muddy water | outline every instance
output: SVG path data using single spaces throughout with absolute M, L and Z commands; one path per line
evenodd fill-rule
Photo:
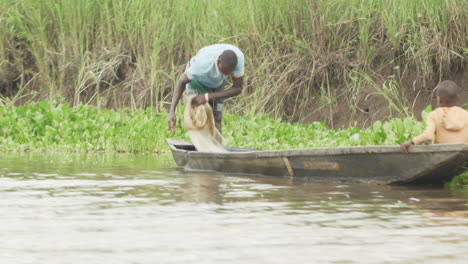
M 0 153 L 0 263 L 229 263 L 464 263 L 468 257 L 468 191 L 455 193 L 442 189 L 422 189 L 382 186 L 303 183 L 286 179 L 186 172 L 175 168 L 170 156 L 106 155 L 80 155 L 25 153 Z

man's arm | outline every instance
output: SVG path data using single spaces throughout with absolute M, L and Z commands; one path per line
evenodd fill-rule
M 239 76 L 241 77 L 233 77 L 232 79 L 233 83 L 233 87 L 229 89 L 220 92 L 210 93 L 208 95 L 209 100 L 213 99 L 226 98 L 233 97 L 238 95 L 242 92 L 243 86 L 243 76 Z M 206 103 L 206 100 L 204 95 L 200 95 L 194 99 L 196 104 L 201 104 Z
M 184 91 L 187 84 L 191 81 L 188 77 L 186 73 L 184 73 L 180 78 L 176 85 L 172 98 L 168 119 L 168 124 L 170 129 L 174 132 L 176 131 L 176 125 L 175 127 L 176 122 L 176 118 L 175 111 L 178 103 Z

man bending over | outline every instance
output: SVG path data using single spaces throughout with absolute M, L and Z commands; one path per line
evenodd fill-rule
M 225 98 L 236 96 L 242 92 L 243 85 L 244 65 L 244 54 L 236 46 L 228 44 L 216 44 L 204 47 L 191 59 L 186 68 L 185 72 L 180 78 L 176 86 L 172 99 L 168 120 L 169 128 L 175 132 L 176 126 L 176 118 L 175 111 L 178 103 L 185 90 L 187 96 L 198 95 L 193 101 L 197 106 L 208 102 L 212 107 L 215 120 L 215 125 L 219 132 L 222 132 L 223 103 Z M 233 85 L 232 88 L 225 90 L 226 80 L 231 75 Z

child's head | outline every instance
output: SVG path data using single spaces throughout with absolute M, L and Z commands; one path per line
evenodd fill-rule
M 443 81 L 436 87 L 437 91 L 437 100 L 439 105 L 442 106 L 451 106 L 455 105 L 458 98 L 459 87 L 458 86 L 455 82 L 448 80 L 444 80 L 446 81 Z

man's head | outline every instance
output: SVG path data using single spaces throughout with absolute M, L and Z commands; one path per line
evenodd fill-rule
M 225 50 L 219 57 L 217 62 L 219 70 L 224 74 L 226 75 L 230 75 L 234 70 L 237 64 L 237 57 L 234 51 L 230 50 Z
M 459 87 L 458 86 L 455 82 L 448 80 L 444 81 L 443 81 L 436 87 L 437 89 L 437 96 L 438 104 L 441 106 L 451 106 L 455 105 L 458 98 Z

